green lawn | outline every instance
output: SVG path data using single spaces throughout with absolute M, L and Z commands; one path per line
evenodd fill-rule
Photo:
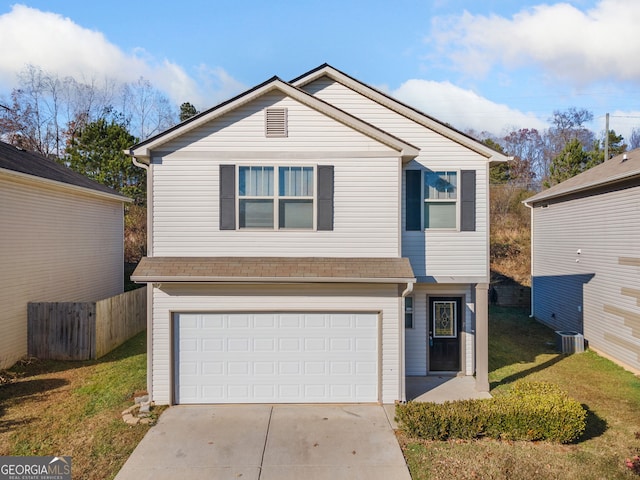
M 4 377 L 17 376 L 17 381 L 0 385 L 0 455 L 72 455 L 72 478 L 104 480 L 114 477 L 149 427 L 144 425 L 128 426 L 121 420 L 121 411 L 132 404 L 134 395 L 139 395 L 146 387 L 146 335 L 142 332 L 100 360 L 83 362 L 41 361 L 14 366 Z
M 414 479 L 570 479 L 613 479 L 638 478 L 624 466 L 624 460 L 640 452 L 640 440 L 636 434 L 640 429 L 640 379 L 591 351 L 568 356 L 555 354 L 555 339 L 553 331 L 529 318 L 527 311 L 507 308 L 493 308 L 490 312 L 489 362 L 491 387 L 494 394 L 509 388 L 511 383 L 521 378 L 558 384 L 589 411 L 586 433 L 580 441 L 569 445 L 559 445 L 542 442 L 502 442 L 489 440 L 436 442 L 414 440 L 398 435 Z

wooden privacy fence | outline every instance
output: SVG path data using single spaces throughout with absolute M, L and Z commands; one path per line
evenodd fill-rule
M 84 360 L 100 358 L 133 336 L 146 328 L 146 286 L 109 298 L 93 302 L 32 302 L 28 304 L 28 355 L 43 359 L 74 360 Z

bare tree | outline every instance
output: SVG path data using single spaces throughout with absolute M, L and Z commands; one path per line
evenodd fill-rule
M 167 98 L 147 80 L 141 77 L 136 82 L 123 84 L 107 78 L 101 81 L 95 79 L 81 80 L 71 77 L 60 78 L 57 74 L 50 73 L 35 65 L 27 65 L 18 77 L 19 87 L 12 91 L 9 99 L 3 99 L 0 111 L 0 137 L 11 143 L 29 150 L 60 159 L 64 156 L 65 149 L 73 138 L 88 124 L 111 115 L 123 114 L 125 123 L 138 138 L 145 139 L 177 123 L 177 114 Z
M 636 127 L 637 128 L 633 128 L 629 139 L 629 148 L 630 150 L 638 148 L 640 148 L 640 128 Z
M 153 87 L 151 83 L 147 79 L 140 77 L 136 82 L 125 84 L 122 88 L 122 92 L 121 96 L 122 106 L 121 110 L 125 117 L 130 123 L 130 127 L 133 133 L 139 138 L 143 140 L 164 130 L 173 126 L 176 122 L 176 114 L 171 105 L 167 97 L 158 90 Z

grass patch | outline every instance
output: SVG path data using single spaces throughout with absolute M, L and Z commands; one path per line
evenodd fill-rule
M 121 411 L 132 404 L 134 395 L 139 395 L 146 387 L 146 334 L 142 332 L 100 360 L 83 362 L 39 361 L 28 364 L 18 364 L 10 372 L 17 377 L 17 381 L 0 386 L 0 455 L 71 455 L 73 477 L 92 480 L 113 478 L 150 427 L 144 425 L 128 426 L 121 419 Z
M 529 318 L 527 311 L 497 307 L 490 310 L 489 366 L 492 394 L 499 395 L 509 390 L 514 382 L 520 379 L 530 381 L 556 383 L 588 410 L 586 431 L 580 441 L 569 445 L 560 445 L 543 442 L 506 442 L 491 440 L 423 441 L 410 439 L 399 432 L 398 436 L 414 480 L 447 478 L 466 479 L 476 478 L 499 479 L 548 479 L 569 478 L 592 479 L 625 479 L 638 478 L 624 464 L 625 460 L 640 452 L 640 440 L 634 434 L 640 430 L 640 379 L 609 361 L 590 351 L 568 356 L 555 353 L 555 339 L 553 331 Z

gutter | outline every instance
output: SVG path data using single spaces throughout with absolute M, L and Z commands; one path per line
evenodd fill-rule
M 530 211 L 530 259 L 531 269 L 530 274 L 531 280 L 530 309 L 530 313 L 529 318 L 535 318 L 535 304 L 534 300 L 535 292 L 533 286 L 533 273 L 534 263 L 533 259 L 534 255 L 534 206 L 529 204 L 525 201 L 522 202 Z
M 400 401 L 404 403 L 406 402 L 406 371 L 405 338 L 405 327 L 403 319 L 404 313 L 404 299 L 413 292 L 414 286 L 416 280 L 414 277 L 413 281 L 408 281 L 405 289 L 401 294 L 402 301 L 401 304 L 401 309 L 399 317 L 400 339 L 399 349 L 400 371 Z
M 147 292 L 146 306 L 147 310 L 147 320 L 146 318 L 147 328 L 146 340 L 147 346 L 147 392 L 152 402 L 154 394 L 153 389 L 153 339 L 153 290 L 155 286 L 152 284 L 146 286 Z M 150 165 L 144 163 L 140 163 L 133 155 L 132 150 L 125 151 L 126 156 L 131 154 L 132 162 L 135 166 L 145 170 L 147 177 L 147 199 L 149 198 L 150 186 L 150 181 L 149 177 Z M 150 223 L 150 211 L 152 202 L 147 201 L 147 252 L 149 255 L 151 246 Z M 133 278 L 130 279 L 135 282 Z

